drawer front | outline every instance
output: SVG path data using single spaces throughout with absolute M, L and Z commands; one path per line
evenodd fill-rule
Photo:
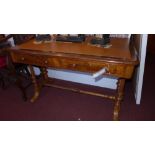
M 48 56 L 25 54 L 12 53 L 12 58 L 14 62 L 19 63 L 35 65 L 45 67 L 49 67 L 59 69 L 63 69 L 77 71 L 83 72 L 94 73 L 104 68 L 106 68 L 106 75 L 110 75 L 112 76 L 126 78 L 130 78 L 132 75 L 134 67 L 131 65 L 120 64 L 112 63 L 108 63 L 95 60 L 84 59 L 70 58 L 55 56 Z
M 112 64 L 109 64 L 109 69 L 108 67 L 109 71 L 108 69 L 108 74 L 112 75 L 116 77 L 125 78 L 130 79 L 132 76 L 134 69 L 135 68 L 131 65 L 119 64 L 110 63 Z
M 48 61 L 50 67 L 65 69 L 67 69 L 71 70 L 84 72 L 93 73 L 97 71 L 98 71 L 104 67 L 108 67 L 108 64 L 104 63 L 101 64 L 99 63 L 87 60 L 72 58 L 67 58 L 51 57 L 53 58 L 49 58 Z
M 12 53 L 12 56 L 13 62 L 26 64 L 37 65 L 37 66 L 50 67 L 61 69 L 66 69 L 79 71 L 84 72 L 95 72 L 103 68 L 108 66 L 109 65 L 104 63 L 100 64 L 95 62 L 73 58 L 56 57 L 54 56 L 44 56 L 38 55 L 24 54 Z
M 45 56 L 35 55 L 20 53 L 21 54 L 17 53 L 11 53 L 12 58 L 13 62 L 18 63 L 28 64 L 33 65 L 42 66 L 46 66 L 48 61 L 48 58 Z
M 53 57 L 54 58 L 49 58 L 48 62 L 50 67 L 65 69 L 67 69 L 75 71 L 79 71 L 83 72 L 94 73 L 99 71 L 104 68 L 106 69 L 106 71 L 105 75 L 108 75 L 118 77 L 127 78 L 131 78 L 131 77 L 133 73 L 134 67 L 131 65 L 109 63 L 98 61 L 86 60 L 82 60 L 65 58 L 61 58 Z

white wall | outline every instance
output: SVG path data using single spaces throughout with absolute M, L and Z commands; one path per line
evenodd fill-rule
M 144 74 L 145 66 L 146 53 L 147 41 L 148 35 L 146 34 L 142 34 L 141 37 L 141 39 L 139 51 L 138 53 L 139 53 L 138 55 L 140 62 L 138 69 L 137 68 L 136 82 L 135 84 L 136 86 L 135 89 L 136 87 L 135 92 L 136 104 L 140 104 L 142 91 L 143 83 L 143 78 Z

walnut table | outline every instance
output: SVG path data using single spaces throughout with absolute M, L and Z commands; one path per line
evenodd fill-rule
M 119 38 L 112 38 L 111 41 L 112 46 L 109 48 L 98 47 L 90 45 L 87 41 L 82 43 L 76 43 L 54 42 L 48 43 L 34 44 L 34 40 L 31 40 L 18 46 L 13 47 L 9 49 L 13 62 L 18 63 L 28 64 L 29 65 L 35 90 L 34 95 L 31 100 L 32 103 L 38 98 L 42 86 L 45 85 L 51 86 L 64 89 L 71 90 L 75 92 L 85 93 L 86 94 L 99 96 L 114 100 L 115 104 L 114 103 L 113 120 L 118 120 L 120 108 L 120 104 L 123 98 L 123 94 L 124 90 L 125 80 L 131 78 L 135 67 L 138 63 L 137 57 L 133 50 L 129 49 L 129 39 Z M 76 71 L 85 72 L 93 74 L 101 70 L 105 69 L 104 75 L 108 76 L 112 76 L 118 78 L 117 87 L 117 95 L 113 96 L 106 95 L 72 88 L 68 88 L 52 84 L 52 80 L 48 77 L 47 70 L 48 67 L 58 69 L 64 69 Z M 42 75 L 42 80 L 41 84 L 38 84 L 36 78 L 32 65 L 40 66 Z

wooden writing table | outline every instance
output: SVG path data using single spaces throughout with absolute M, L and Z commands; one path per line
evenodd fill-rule
M 111 41 L 112 47 L 108 48 L 98 47 L 90 45 L 88 42 L 80 43 L 74 43 L 54 42 L 48 43 L 34 44 L 34 40 L 31 40 L 18 46 L 10 48 L 11 57 L 13 62 L 18 63 L 28 64 L 30 69 L 35 90 L 34 95 L 31 100 L 32 103 L 38 98 L 42 86 L 45 85 L 51 86 L 64 89 L 71 90 L 77 92 L 103 97 L 111 99 L 115 101 L 113 115 L 113 120 L 118 120 L 119 113 L 120 109 L 120 104 L 123 98 L 124 87 L 125 83 L 125 79 L 130 79 L 133 73 L 135 65 L 137 65 L 138 61 L 136 55 L 133 51 L 129 49 L 129 39 L 116 38 L 112 38 Z M 59 69 L 64 69 L 76 71 L 85 72 L 92 74 L 104 68 L 106 72 L 104 74 L 108 76 L 118 77 L 117 88 L 117 96 L 112 96 L 101 94 L 70 88 L 68 88 L 52 84 L 52 80 L 48 79 L 47 69 L 48 67 Z M 33 65 L 39 66 L 41 68 L 42 80 L 41 84 L 38 84 L 36 78 L 34 70 L 32 66 Z

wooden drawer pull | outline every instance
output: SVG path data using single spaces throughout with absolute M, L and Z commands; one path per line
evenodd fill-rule
M 47 62 L 49 61 L 45 60 L 45 64 L 49 63 Z
M 23 57 L 20 59 L 23 61 L 26 59 Z
M 71 66 L 76 67 L 77 64 L 74 64 Z

